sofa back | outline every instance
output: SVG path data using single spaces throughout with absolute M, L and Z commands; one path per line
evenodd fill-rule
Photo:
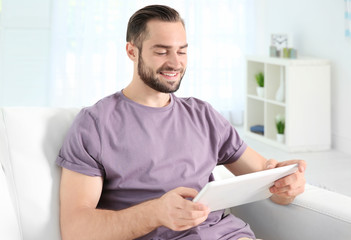
M 53 240 L 60 239 L 59 216 L 59 192 L 60 168 L 55 165 L 55 160 L 66 133 L 77 113 L 80 109 L 46 108 L 0 108 L 0 160 L 8 189 L 11 205 L 16 217 L 17 223 L 7 221 L 11 214 L 6 215 L 0 214 L 0 223 L 3 222 L 13 229 L 17 227 L 21 239 L 27 240 Z M 18 239 L 18 234 L 8 238 L 3 239 Z
M 17 221 L 16 212 L 12 203 L 8 189 L 7 183 L 4 171 L 1 164 L 0 165 L 0 239 L 4 239 L 19 240 L 21 239 L 19 228 Z M 2 153 L 0 150 L 0 154 Z

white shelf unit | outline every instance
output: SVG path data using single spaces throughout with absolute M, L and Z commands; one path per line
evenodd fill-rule
M 244 129 L 246 134 L 254 138 L 276 146 L 290 152 L 320 151 L 331 149 L 331 106 L 330 97 L 331 93 L 330 82 L 330 62 L 324 59 L 308 58 L 288 59 L 259 56 L 249 56 L 247 59 L 247 72 L 246 107 L 244 125 Z M 278 142 L 276 139 L 277 132 L 275 122 L 275 118 L 277 114 L 283 114 L 285 117 L 285 139 L 283 143 Z M 264 97 L 259 97 L 256 92 L 257 83 L 254 76 L 259 72 L 263 72 L 265 78 Z M 276 100 L 275 95 L 280 86 L 281 78 L 283 78 L 285 89 L 285 100 L 281 102 Z M 262 135 L 251 132 L 250 127 L 256 125 L 264 125 L 264 134 Z

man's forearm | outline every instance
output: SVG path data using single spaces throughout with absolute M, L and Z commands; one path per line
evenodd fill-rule
M 86 208 L 77 209 L 72 212 L 64 211 L 61 212 L 61 232 L 63 240 L 80 239 L 97 239 L 101 240 L 108 239 L 133 239 L 145 235 L 158 227 L 159 223 L 154 212 L 154 208 L 157 200 L 152 200 L 123 210 L 117 211 Z

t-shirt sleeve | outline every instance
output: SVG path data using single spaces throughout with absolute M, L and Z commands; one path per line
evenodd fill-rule
M 104 169 L 99 157 L 100 157 L 101 145 L 101 138 L 98 123 L 95 117 L 86 109 L 82 109 L 75 119 L 65 138 L 63 145 L 55 162 L 60 166 L 76 172 L 91 176 L 104 176 Z
M 240 157 L 247 148 L 247 144 L 243 141 L 234 127 L 220 114 L 214 109 L 210 106 L 210 110 L 213 117 L 215 123 L 215 127 L 216 131 L 219 136 L 218 149 L 218 165 L 227 164 L 234 162 L 240 158 Z

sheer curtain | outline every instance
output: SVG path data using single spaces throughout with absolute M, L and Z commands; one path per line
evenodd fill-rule
M 181 14 L 185 21 L 189 46 L 188 51 L 188 68 L 180 89 L 176 94 L 180 97 L 193 96 L 209 102 L 219 111 L 223 113 L 233 124 L 241 124 L 244 106 L 245 79 L 245 55 L 252 52 L 254 33 L 254 15 L 253 0 L 220 0 L 216 1 L 204 0 L 153 1 L 91 0 L 62 0 L 53 2 L 52 45 L 50 104 L 54 106 L 84 106 L 92 104 L 101 98 L 120 90 L 128 84 L 132 77 L 132 63 L 127 57 L 125 51 L 125 36 L 127 23 L 130 17 L 137 9 L 150 4 L 166 4 L 178 10 Z
M 351 39 L 351 0 L 344 0 L 345 2 L 345 37 L 349 39 Z

